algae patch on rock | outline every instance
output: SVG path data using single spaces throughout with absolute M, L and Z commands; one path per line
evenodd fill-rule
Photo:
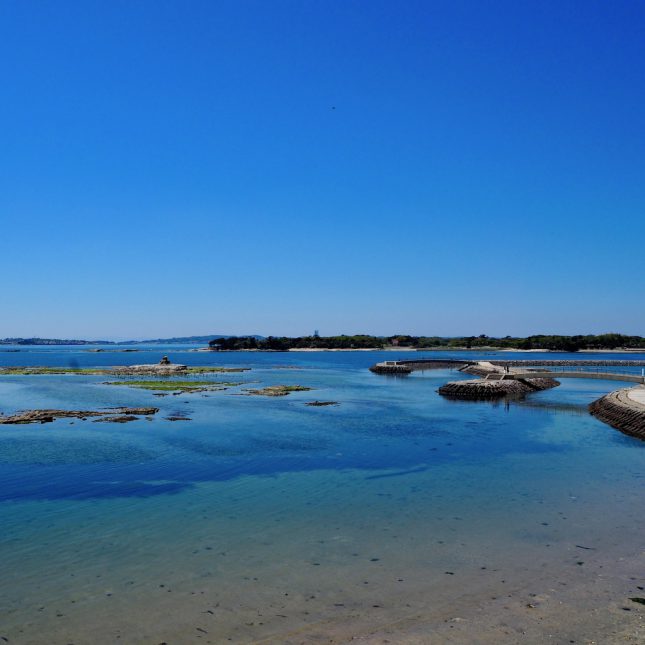
M 64 375 L 68 374 L 77 375 L 140 375 L 165 376 L 199 374 L 236 373 L 248 371 L 252 368 L 240 367 L 223 367 L 207 366 L 189 367 L 182 365 L 167 363 L 160 364 L 102 367 L 61 367 L 39 366 L 18 366 L 0 367 L 0 375 Z
M 15 366 L 13 367 L 4 367 L 0 368 L 0 375 L 61 375 L 65 374 L 90 375 L 104 374 L 108 371 L 103 368 L 87 368 L 65 367 L 53 367 L 37 366 L 31 367 Z
M 269 396 L 273 397 L 286 396 L 292 392 L 303 391 L 309 391 L 314 388 L 298 385 L 275 385 L 273 386 L 269 386 L 259 389 L 251 389 L 245 390 L 245 394 L 252 395 Z
M 192 393 L 210 391 L 218 391 L 239 385 L 241 383 L 233 382 L 192 381 L 153 380 L 125 380 L 121 381 L 106 382 L 105 385 L 120 386 L 149 390 L 155 392 L 179 394 L 186 393 Z
M 118 407 L 104 410 L 64 410 L 52 409 L 30 410 L 7 416 L 0 415 L 0 424 L 17 424 L 48 423 L 60 418 L 72 418 L 85 419 L 89 417 L 101 417 L 97 420 L 108 422 L 115 421 L 123 422 L 123 417 L 128 417 L 128 421 L 137 419 L 139 415 L 147 416 L 156 414 L 159 408 L 153 407 Z
M 188 367 L 186 371 L 189 373 L 197 374 L 218 373 L 233 373 L 249 371 L 251 370 L 251 368 L 245 367 L 220 367 L 201 366 L 197 367 Z

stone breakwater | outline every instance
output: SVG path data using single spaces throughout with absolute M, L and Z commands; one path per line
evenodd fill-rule
M 571 366 L 586 367 L 645 367 L 645 361 L 639 360 L 614 360 L 610 359 L 604 360 L 579 360 L 563 359 L 561 360 L 494 360 L 488 361 L 493 365 L 513 367 L 567 367 Z
M 409 374 L 414 371 L 421 370 L 459 368 L 470 364 L 471 362 L 467 361 L 444 359 L 427 359 L 423 360 L 386 361 L 377 363 L 369 368 L 373 373 L 382 374 Z
M 522 397 L 532 392 L 548 389 L 558 386 L 559 382 L 550 378 L 502 379 L 506 368 L 488 361 L 471 362 L 467 361 L 434 359 L 415 361 L 387 361 L 371 366 L 370 371 L 380 374 L 406 375 L 416 370 L 456 368 L 463 372 L 482 377 L 479 379 L 448 382 L 438 389 L 439 394 L 448 398 L 466 400 L 492 400 L 510 396 L 515 397 Z
M 456 368 L 476 375 L 479 365 L 484 364 L 503 368 L 555 367 L 645 367 L 645 361 L 639 360 L 591 360 L 587 359 L 575 360 L 568 359 L 538 360 L 493 360 L 484 362 L 454 359 L 418 359 L 414 360 L 385 361 L 376 364 L 369 368 L 372 372 L 380 374 L 407 374 L 419 370 Z M 491 370 L 485 370 L 481 373 L 484 375 Z
M 488 400 L 497 399 L 509 396 L 522 397 L 532 392 L 544 390 L 559 386 L 559 382 L 549 378 L 539 378 L 535 379 L 510 380 L 492 380 L 480 379 L 449 382 L 438 389 L 439 394 L 448 398 L 467 400 Z
M 629 394 L 634 392 L 636 388 L 628 388 L 615 391 L 600 398 L 589 405 L 589 410 L 592 415 L 611 426 L 626 434 L 645 440 L 645 405 L 634 400 Z

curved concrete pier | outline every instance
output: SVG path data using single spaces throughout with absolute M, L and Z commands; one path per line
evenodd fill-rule
M 604 396 L 590 404 L 589 411 L 593 416 L 626 434 L 645 440 L 645 387 L 618 390 Z

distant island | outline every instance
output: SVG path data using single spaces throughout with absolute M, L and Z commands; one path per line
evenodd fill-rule
M 209 341 L 209 347 L 213 350 L 227 351 L 244 350 L 275 351 L 326 349 L 375 349 L 398 348 L 421 349 L 497 349 L 540 350 L 574 352 L 584 350 L 645 349 L 645 338 L 614 333 L 598 335 L 580 335 L 570 336 L 548 335 L 537 335 L 526 337 L 516 337 L 508 336 L 497 338 L 485 335 L 462 337 L 436 337 L 402 335 L 386 336 L 358 335 L 283 337 L 270 336 L 265 338 L 252 336 L 222 337 Z
M 0 339 L 0 345 L 100 345 L 111 345 L 118 344 L 111 341 L 101 340 L 97 340 L 89 341 L 85 340 L 69 339 L 70 340 L 62 339 L 36 338 L 18 338 L 8 338 Z

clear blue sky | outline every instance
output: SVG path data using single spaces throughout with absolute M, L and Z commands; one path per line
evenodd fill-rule
M 1 295 L 0 336 L 139 337 L 210 333 L 305 334 L 317 329 L 322 333 L 516 334 L 618 331 L 645 334 L 645 3 L 637 2 L 332 1 L 37 1 L 4 0 L 0 5 L 0 244 Z

